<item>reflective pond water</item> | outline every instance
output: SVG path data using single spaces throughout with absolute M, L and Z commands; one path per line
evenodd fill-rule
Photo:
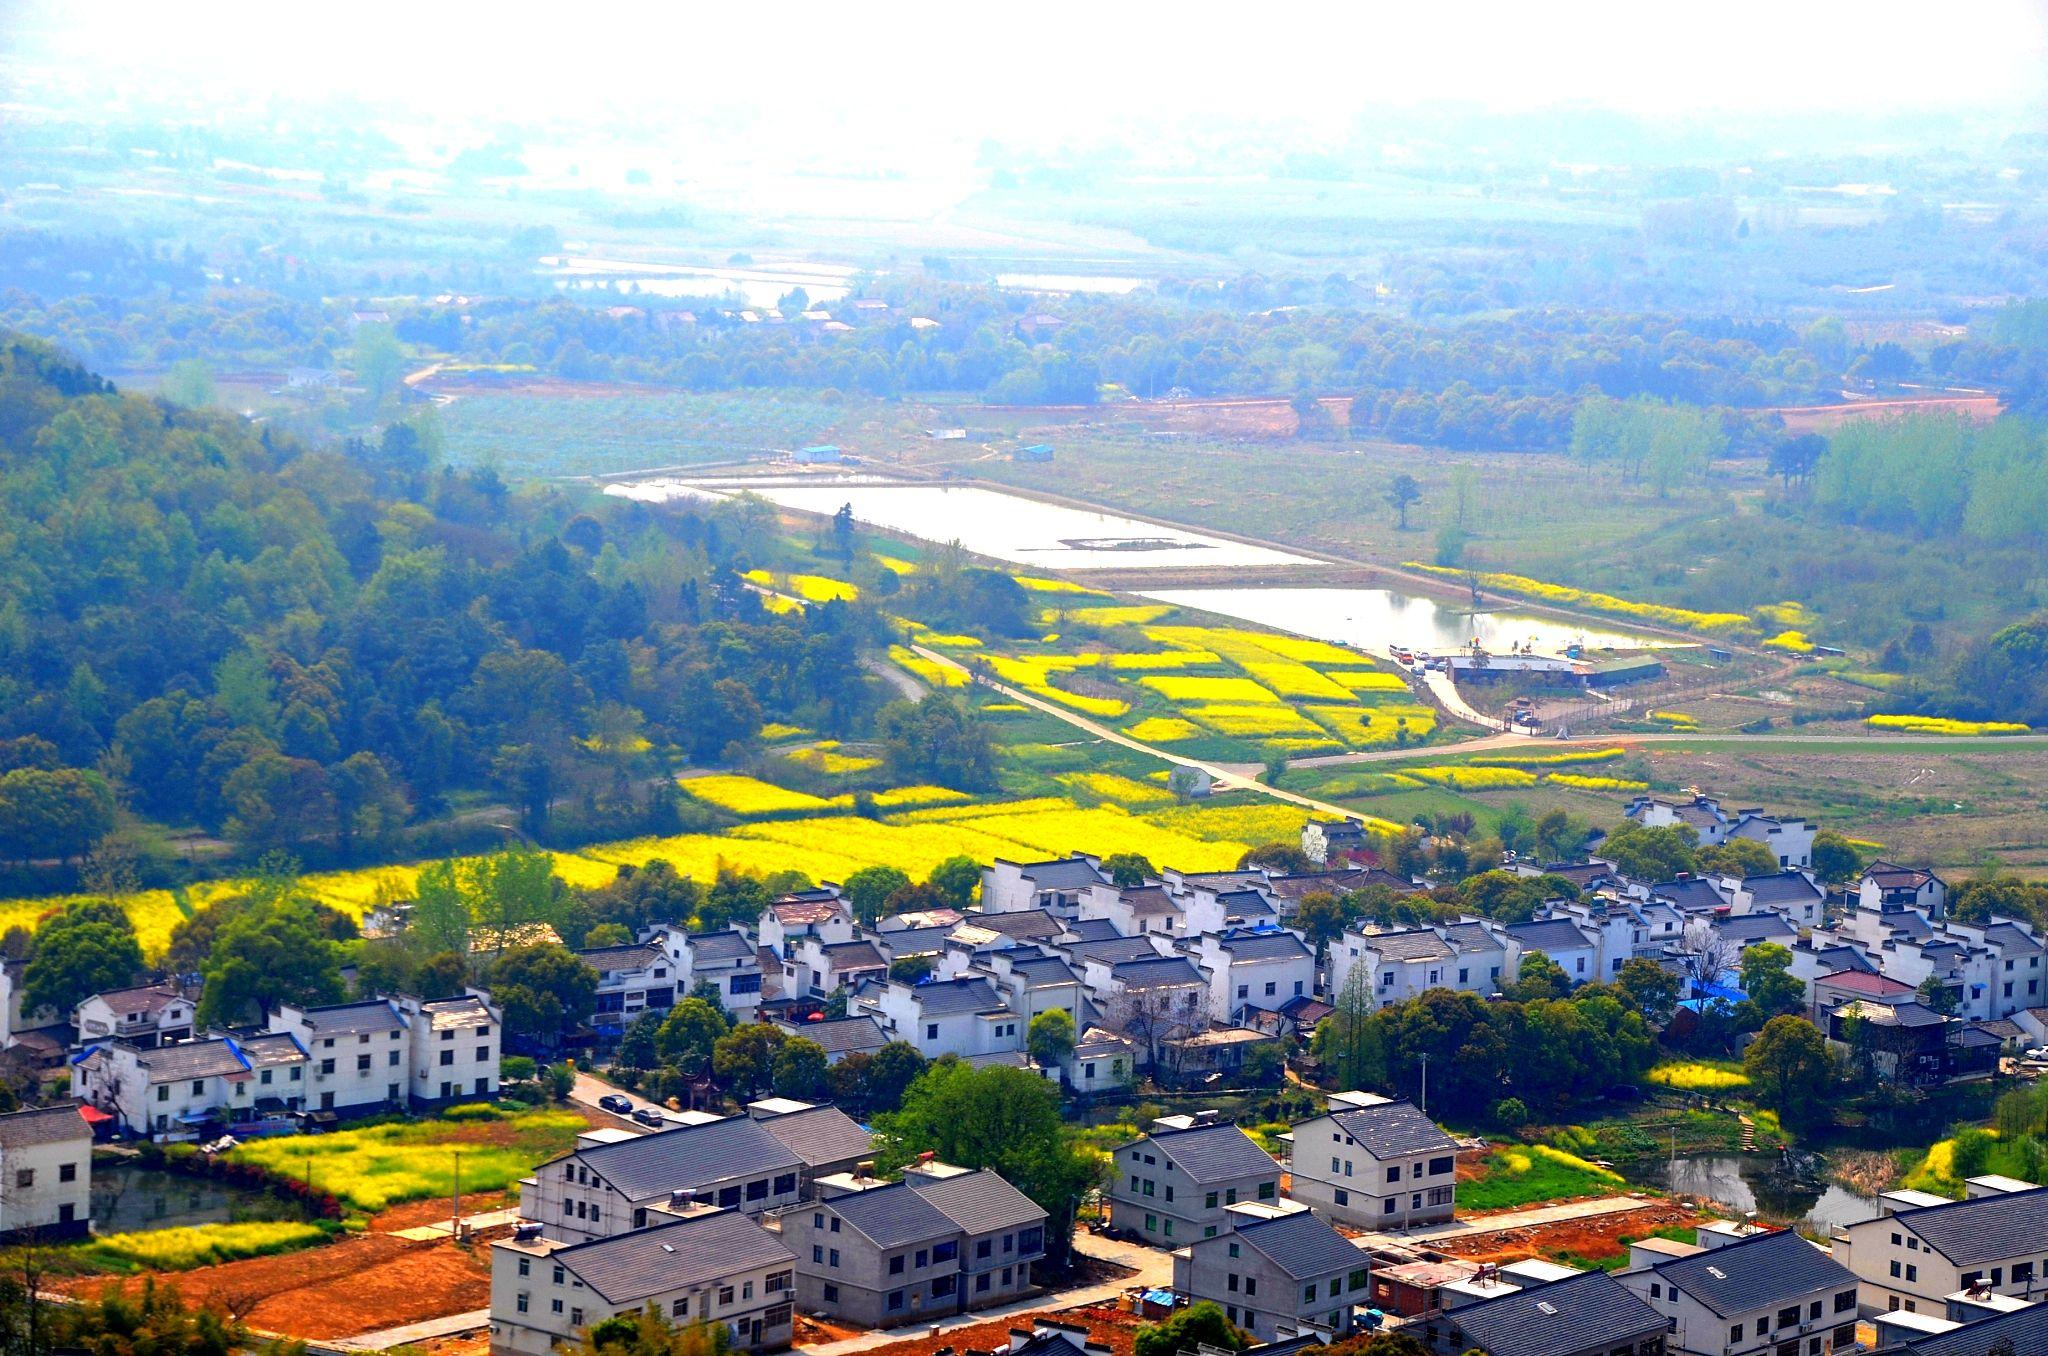
M 304 1210 L 270 1192 L 220 1181 L 134 1165 L 94 1163 L 91 1187 L 92 1216 L 96 1232 L 108 1234 L 137 1230 L 243 1220 L 294 1220 L 306 1218 Z
M 1184 589 L 1147 591 L 1145 597 L 1251 621 L 1306 636 L 1382 652 L 1392 645 L 1443 653 L 1465 647 L 1476 637 L 1490 652 L 1501 653 L 1528 643 L 1539 653 L 1555 654 L 1574 642 L 1590 648 L 1642 648 L 1653 643 L 1618 631 L 1600 630 L 1516 611 L 1473 612 L 1432 598 L 1382 589 L 1273 587 L 1246 589 Z
M 1878 1202 L 1841 1186 L 1779 1172 L 1775 1161 L 1767 1156 L 1724 1154 L 1684 1155 L 1643 1164 L 1629 1175 L 1665 1190 L 1713 1201 L 1739 1212 L 1753 1211 L 1765 1222 L 1788 1225 L 1809 1221 L 1821 1232 L 1878 1217 Z

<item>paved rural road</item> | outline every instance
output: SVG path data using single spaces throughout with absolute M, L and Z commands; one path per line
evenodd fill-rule
M 378 1353 L 427 1341 L 455 1336 L 485 1328 L 489 1323 L 491 1311 L 485 1309 L 456 1314 L 408 1325 L 369 1332 L 346 1338 L 308 1342 L 308 1351 L 332 1351 L 346 1353 Z
M 1526 749 L 1539 743 L 1560 748 L 1702 743 L 1785 746 L 1857 744 L 1879 754 L 1905 749 L 1946 749 L 1951 752 L 1985 752 L 2004 746 L 2037 747 L 2048 744 L 2048 734 L 1964 737 L 1929 735 L 1892 735 L 1878 736 L 1781 734 L 1732 732 L 1728 733 L 1675 733 L 1591 735 L 1582 739 L 1560 740 L 1518 735 L 1494 735 L 1453 744 L 1357 751 L 1290 760 L 1290 768 L 1309 768 L 1412 759 L 1420 757 L 1452 757 L 1507 748 Z
M 850 1356 L 914 1336 L 919 1330 L 937 1332 L 1029 1314 L 1047 1314 L 1086 1305 L 1112 1303 L 1130 1288 L 1168 1287 L 1172 1277 L 1172 1255 L 1163 1250 L 1115 1242 L 1079 1231 L 1074 1238 L 1075 1250 L 1089 1257 L 1133 1269 L 1135 1274 L 1100 1284 L 1049 1292 L 1002 1306 L 981 1309 L 939 1320 L 932 1324 L 873 1331 L 835 1342 L 806 1345 L 800 1349 L 808 1356 Z
M 1337 818 L 1358 818 L 1359 812 L 1272 786 L 1225 766 L 1171 753 L 1133 738 L 1017 688 L 974 673 L 949 657 L 921 645 L 912 645 L 913 651 L 926 659 L 963 674 L 1005 696 L 1054 717 L 1090 735 L 1179 766 L 1193 768 L 1207 773 L 1220 789 L 1244 789 Z

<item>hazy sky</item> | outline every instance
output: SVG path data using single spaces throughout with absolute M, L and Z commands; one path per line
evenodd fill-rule
M 0 5 L 7 52 L 70 67 L 89 89 L 258 95 L 350 93 L 436 112 L 471 112 L 533 120 L 583 115 L 622 101 L 642 111 L 750 110 L 777 124 L 804 117 L 847 122 L 925 120 L 944 132 L 1035 139 L 1083 134 L 1114 119 L 1286 117 L 1339 126 L 1365 106 L 1454 100 L 1513 110 L 1572 102 L 1651 114 L 1982 109 L 2025 118 L 2048 108 L 2048 2 L 1981 0 L 1950 8 L 1890 0 L 1709 3 L 1268 3 L 843 3 L 495 3 L 365 0 L 306 6 L 269 0 L 18 0 Z

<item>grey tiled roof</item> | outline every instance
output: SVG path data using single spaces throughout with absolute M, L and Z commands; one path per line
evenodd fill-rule
M 1117 938 L 1121 936 L 1117 931 L 1113 922 L 1107 919 L 1088 919 L 1074 921 L 1066 926 L 1065 933 L 1081 942 L 1098 942 Z
M 921 955 L 937 955 L 943 951 L 955 925 L 949 924 L 943 926 L 901 929 L 877 934 L 870 939 L 892 959 Z
M 1564 919 L 1548 919 L 1508 925 L 1504 930 L 1526 950 L 1538 950 L 1550 954 L 1589 947 L 1592 943 L 1574 923 Z
M 1407 1101 L 1393 1101 L 1382 1105 L 1335 1113 L 1331 1116 L 1343 1130 L 1378 1159 L 1427 1152 L 1455 1153 L 1457 1145 L 1442 1129 Z
M 137 1060 L 147 1071 L 151 1083 L 243 1074 L 247 1068 L 232 1042 L 221 1038 L 213 1038 L 141 1051 Z
M 836 1106 L 824 1105 L 762 1119 L 757 1123 L 809 1167 L 860 1159 L 872 1150 L 873 1135 Z
M 1915 1334 L 1901 1346 L 1879 1349 L 1888 1353 L 1908 1353 L 1912 1356 L 1986 1356 L 1993 1351 L 2010 1350 L 2018 1356 L 2035 1356 L 2048 1351 L 2048 1305 L 2036 1303 L 2026 1308 L 1977 1320 L 1938 1334 Z
M 1260 1251 L 1289 1276 L 1299 1281 L 1366 1266 L 1369 1255 L 1349 1242 L 1321 1217 L 1305 1211 L 1267 1220 L 1239 1222 L 1234 1236 Z
M 906 1183 L 900 1182 L 842 1195 L 823 1203 L 824 1208 L 837 1213 L 850 1227 L 887 1251 L 961 1234 L 960 1226 Z
M 1077 961 L 1093 961 L 1115 965 L 1137 959 L 1156 957 L 1160 954 L 1150 942 L 1141 937 L 1118 937 L 1070 944 L 1067 949 Z
M 1653 1270 L 1724 1318 L 1734 1317 L 1827 1292 L 1856 1287 L 1856 1275 L 1790 1230 L 1766 1234 L 1654 1266 Z
M 1767 940 L 1792 939 L 1798 936 L 1797 930 L 1779 913 L 1754 913 L 1717 921 L 1713 930 L 1722 937 L 1745 943 Z
M 1005 1002 L 986 978 L 964 976 L 949 980 L 941 980 L 915 986 L 913 992 L 926 1016 L 964 1012 L 979 1013 L 1005 1009 Z
M 885 968 L 889 963 L 870 941 L 858 940 L 841 943 L 828 944 L 820 948 L 821 954 L 835 970 L 844 971 Z
M 1757 904 L 1792 904 L 1803 905 L 1819 901 L 1825 893 L 1798 870 L 1789 870 L 1769 875 L 1748 877 L 1743 880 L 1742 886 Z
M 2000 1261 L 2008 1257 L 2048 1251 L 2048 1186 L 1895 1213 L 1892 1220 L 1907 1225 L 1934 1249 L 1961 1267 Z
M 1154 1146 L 1197 1183 L 1220 1182 L 1264 1174 L 1278 1174 L 1278 1164 L 1235 1124 L 1219 1124 L 1174 1131 L 1155 1132 L 1147 1138 Z
M 91 1126 L 83 1119 L 78 1102 L 67 1102 L 55 1106 L 21 1110 L 0 1115 L 0 1149 L 11 1151 L 37 1146 L 74 1141 L 91 1141 L 93 1133 Z
M 1382 959 L 1396 961 L 1414 961 L 1449 958 L 1454 954 L 1448 943 L 1432 929 L 1407 929 L 1374 934 L 1366 938 L 1366 946 L 1378 952 Z
M 1668 1330 L 1665 1317 L 1605 1272 L 1593 1271 L 1452 1310 L 1444 1320 L 1459 1332 L 1458 1350 L 1473 1348 L 1516 1356 L 1567 1356 L 1591 1350 L 1607 1351 Z
M 372 1001 L 308 1008 L 304 1012 L 306 1025 L 310 1033 L 322 1039 L 335 1036 L 385 1032 L 405 1029 L 405 1022 L 388 1000 L 379 999 Z
M 693 961 L 699 965 L 709 961 L 742 961 L 754 958 L 754 948 L 743 933 L 733 930 L 723 932 L 695 933 L 689 935 L 688 944 Z
M 985 1169 L 948 1178 L 932 1179 L 913 1174 L 906 1179 L 915 1191 L 971 1235 L 1044 1223 L 1048 1214 L 998 1174 Z
M 1044 909 L 1029 909 L 1010 912 L 978 912 L 965 915 L 963 921 L 1009 937 L 1024 939 L 1048 938 L 1060 935 L 1065 930 L 1065 924 Z
M 872 1016 L 862 1015 L 827 1021 L 784 1024 L 783 1029 L 793 1036 L 799 1036 L 812 1041 L 826 1050 L 828 1054 L 878 1050 L 887 1043 L 887 1037 L 880 1025 Z
M 674 1191 L 695 1189 L 711 1183 L 798 1169 L 802 1164 L 795 1154 L 753 1120 L 740 1116 L 669 1130 L 578 1150 L 575 1156 L 594 1173 L 632 1200 L 645 1200 Z
M 746 1271 L 795 1262 L 794 1254 L 775 1236 L 744 1215 L 730 1209 L 657 1225 L 556 1250 L 549 1259 L 566 1267 L 609 1303 L 626 1306 L 656 1294 L 697 1286 Z
M 1248 961 L 1278 959 L 1298 959 L 1311 957 L 1312 953 L 1296 933 L 1278 929 L 1232 932 L 1219 938 L 1219 945 L 1236 960 Z
M 1090 885 L 1102 883 L 1105 877 L 1084 859 L 1076 857 L 1066 859 L 1020 865 L 1020 874 L 1043 890 L 1078 890 Z
M 637 943 L 580 949 L 574 953 L 593 969 L 603 973 L 649 968 L 665 959 L 665 953 L 658 947 L 651 944 Z
M 178 1001 L 183 997 L 174 986 L 159 984 L 105 991 L 94 995 L 105 1003 L 115 1014 L 136 1013 L 156 1014 L 173 1002 Z
M 1649 886 L 1654 897 L 1672 904 L 1683 910 L 1713 909 L 1725 906 L 1728 902 L 1706 879 L 1694 878 L 1661 882 Z
M 1202 976 L 1188 960 L 1179 956 L 1155 956 L 1122 962 L 1112 967 L 1112 976 L 1126 988 L 1142 989 L 1186 985 L 1200 985 L 1204 983 Z

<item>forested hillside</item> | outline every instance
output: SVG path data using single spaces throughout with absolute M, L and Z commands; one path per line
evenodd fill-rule
M 513 806 L 527 832 L 659 829 L 677 815 L 658 750 L 706 760 L 752 738 L 765 718 L 846 732 L 868 720 L 875 700 L 855 661 L 874 621 L 842 603 L 771 616 L 738 578 L 768 535 L 746 505 L 690 512 L 552 490 L 511 493 L 490 470 L 448 471 L 411 423 L 388 423 L 375 438 L 314 450 L 235 418 L 128 396 L 41 342 L 10 335 L 0 342 L 0 785 L 0 857 L 17 862 L 77 855 L 115 824 L 117 804 L 162 826 L 198 826 L 252 851 L 285 846 L 312 861 L 348 857 L 462 802 Z

